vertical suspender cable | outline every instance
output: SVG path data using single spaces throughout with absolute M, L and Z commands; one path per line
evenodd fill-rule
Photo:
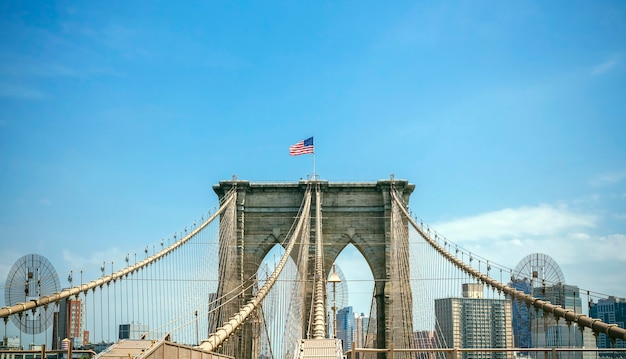
M 111 300 L 110 299 L 110 282 L 107 282 L 107 332 L 107 339 L 108 343 L 111 343 L 110 336 L 110 329 L 111 331 L 110 322 L 110 315 L 111 317 L 110 304 Z
M 93 326 L 92 330 L 93 334 L 93 339 L 95 343 L 96 337 L 96 318 L 95 291 L 96 290 L 95 287 L 92 289 L 92 293 L 93 315 Z
M 117 280 L 113 280 L 114 296 L 114 321 L 113 334 L 113 338 L 116 339 L 116 333 L 119 327 L 118 328 L 117 315 L 117 307 L 118 303 L 117 292 Z M 114 272 L 114 262 L 112 261 L 111 270 L 112 275 Z M 120 302 L 120 314 L 121 312 L 121 300 Z M 121 297 L 121 291 L 120 293 L 120 299 Z
M 147 312 L 150 305 L 151 305 L 148 300 L 147 289 L 147 275 L 148 271 L 147 266 L 141 268 L 140 288 L 141 292 L 141 304 L 140 302 L 141 310 L 141 317 L 140 324 L 142 325 L 141 329 L 142 335 L 146 335 L 146 339 L 150 329 L 150 325 L 148 316 Z M 144 261 L 148 254 L 148 247 L 146 246 L 144 250 L 145 256 Z
M 125 277 L 125 281 L 126 291 L 125 289 L 126 295 L 126 318 L 125 322 L 130 324 L 130 316 L 131 316 L 129 304 L 129 280 L 129 274 L 127 273 Z M 127 253 L 127 255 L 125 259 L 126 263 L 126 267 L 129 267 L 129 253 Z
M 153 334 L 152 339 L 159 339 L 161 338 L 160 334 L 157 330 L 161 325 L 157 319 L 156 314 L 155 316 L 158 303 L 156 299 L 156 290 L 155 286 L 157 282 L 155 275 L 156 267 L 159 261 L 158 260 L 151 263 L 148 267 L 151 269 L 150 274 L 149 287 L 150 289 L 149 294 L 150 298 L 151 296 L 152 306 L 150 314 L 150 321 L 152 324 L 151 329 Z M 153 243 L 153 255 L 157 254 Z
M 136 271 L 132 271 L 131 274 L 131 292 L 130 296 L 131 300 L 131 306 L 132 320 L 132 324 L 135 324 L 135 315 L 136 311 L 135 306 L 135 297 L 137 294 L 135 289 L 137 281 L 136 280 Z M 136 254 L 135 256 L 135 265 L 136 263 Z

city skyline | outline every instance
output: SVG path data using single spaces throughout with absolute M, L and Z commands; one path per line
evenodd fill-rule
M 211 186 L 232 176 L 251 181 L 297 181 L 312 173 L 312 155 L 289 157 L 289 146 L 314 135 L 316 174 L 329 181 L 374 181 L 395 175 L 416 185 L 409 207 L 430 227 L 476 254 L 512 268 L 529 253 L 549 253 L 563 270 L 566 283 L 609 295 L 626 298 L 626 146 L 624 142 L 626 106 L 626 5 L 621 1 L 589 2 L 462 3 L 378 4 L 333 3 L 301 4 L 156 4 L 149 2 L 102 4 L 33 2 L 3 4 L 0 13 L 0 171 L 0 279 L 3 284 L 14 261 L 30 252 L 47 256 L 58 272 L 64 287 L 71 270 L 76 284 L 81 270 L 98 273 L 103 262 L 120 269 L 128 252 L 142 258 L 146 246 L 154 247 L 218 206 Z M 372 294 L 360 284 L 369 279 L 362 260 L 351 247 L 340 257 L 355 312 L 369 312 L 358 299 Z

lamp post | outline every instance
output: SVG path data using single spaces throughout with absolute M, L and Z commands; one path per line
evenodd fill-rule
M 333 304 L 332 308 L 333 314 L 333 338 L 334 340 L 337 336 L 336 337 L 337 332 L 336 327 L 337 323 L 336 310 L 337 312 L 336 299 L 336 284 L 340 282 L 341 282 L 341 280 L 335 269 L 335 265 L 333 263 L 333 271 L 330 276 L 328 280 L 329 283 L 330 281 L 333 285 Z
M 198 326 L 199 328 L 198 321 L 198 312 L 199 311 L 195 310 L 196 328 L 196 345 L 199 345 L 199 331 Z

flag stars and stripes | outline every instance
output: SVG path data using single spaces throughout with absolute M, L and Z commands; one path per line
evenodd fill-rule
M 289 154 L 292 156 L 296 156 L 306 154 L 314 154 L 314 150 L 313 137 L 309 138 L 301 141 L 289 147 Z

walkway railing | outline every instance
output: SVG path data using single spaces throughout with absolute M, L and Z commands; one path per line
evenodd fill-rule
M 603 354 L 611 354 L 611 359 L 626 358 L 626 348 L 595 348 L 591 349 L 581 348 L 487 348 L 444 348 L 422 349 L 416 349 L 394 348 L 392 347 L 384 349 L 362 348 L 355 348 L 350 350 L 345 353 L 346 358 L 355 359 L 373 358 L 378 353 L 387 353 L 386 358 L 393 359 L 395 353 L 414 353 L 416 358 L 423 358 L 418 354 L 423 354 L 425 358 L 439 354 L 445 354 L 447 359 L 460 359 L 462 353 L 510 353 L 506 356 L 513 358 L 516 353 L 536 353 L 536 358 L 551 359 L 557 359 L 559 353 L 596 353 L 596 358 Z M 543 352 L 543 356 L 539 355 Z
M 52 357 L 61 358 L 67 358 L 73 354 L 81 358 L 88 358 L 90 359 L 95 357 L 96 353 L 91 350 L 65 350 L 61 349 L 57 350 L 46 350 L 46 346 L 42 344 L 41 349 L 37 350 L 0 350 L 0 358 L 23 359 L 21 358 L 36 359 L 43 359 Z

